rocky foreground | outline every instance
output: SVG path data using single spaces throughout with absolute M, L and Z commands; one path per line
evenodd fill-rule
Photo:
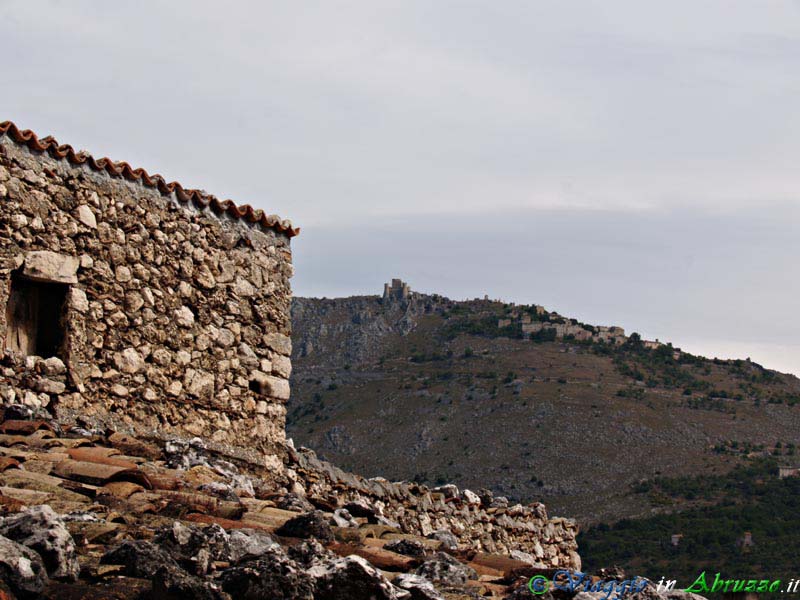
M 433 491 L 350 475 L 316 459 L 312 452 L 289 449 L 288 466 L 293 482 L 277 492 L 267 489 L 257 475 L 206 448 L 200 440 L 159 443 L 116 433 L 94 432 L 76 428 L 64 432 L 53 422 L 37 419 L 23 406 L 7 406 L 0 432 L 0 598 L 100 599 L 195 598 L 205 599 L 408 600 L 534 597 L 524 588 L 533 575 L 551 576 L 558 567 L 580 568 L 569 521 L 548 520 L 542 506 L 509 507 L 504 499 L 446 487 Z M 542 541 L 533 545 L 528 537 L 535 531 Z

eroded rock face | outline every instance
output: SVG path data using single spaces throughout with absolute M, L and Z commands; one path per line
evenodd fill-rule
M 124 567 L 124 574 L 131 577 L 152 578 L 158 570 L 164 566 L 171 565 L 177 566 L 176 561 L 166 552 L 158 546 L 150 542 L 141 540 L 128 540 L 105 553 L 101 559 L 101 564 L 120 565 Z
M 229 544 L 230 552 L 229 559 L 231 563 L 235 564 L 259 558 L 278 545 L 267 533 L 250 529 L 234 529 L 229 534 Z
M 327 564 L 319 565 L 309 569 L 308 573 L 314 582 L 315 598 L 323 598 L 327 600 L 352 600 L 358 598 L 368 598 L 372 600 L 410 600 L 411 594 L 394 586 L 376 569 L 360 556 L 349 556 Z
M 333 525 L 344 528 L 358 528 L 358 523 L 347 510 L 342 508 L 335 510 L 332 517 Z
M 13 593 L 20 598 L 36 598 L 44 588 L 48 579 L 46 571 L 39 555 L 30 549 L 5 537 L 0 536 L 0 581 L 4 582 Z
M 434 558 L 423 563 L 418 569 L 416 574 L 432 581 L 444 584 L 450 586 L 464 585 L 469 579 L 477 579 L 477 574 L 473 569 L 459 562 L 449 555 L 439 552 Z
M 231 551 L 229 535 L 218 525 L 213 525 L 203 528 L 185 525 L 176 520 L 171 526 L 160 529 L 153 538 L 153 542 L 166 552 L 187 571 L 196 575 L 205 575 L 210 571 L 212 561 L 225 561 L 230 560 Z
M 431 581 L 418 575 L 412 574 L 401 574 L 393 580 L 393 584 L 401 589 L 410 593 L 411 600 L 444 600 L 444 597 L 436 591 Z
M 153 577 L 152 586 L 154 597 L 166 600 L 182 600 L 190 598 L 194 600 L 230 600 L 229 596 L 221 591 L 215 583 L 200 579 L 173 565 L 167 565 L 160 568 Z
M 440 541 L 444 549 L 454 550 L 458 548 L 458 540 L 452 532 L 448 530 L 441 529 L 430 533 L 427 537 L 434 540 Z
M 77 580 L 79 568 L 74 542 L 61 517 L 45 504 L 31 508 L 24 512 L 7 517 L 0 521 L 0 534 L 33 550 L 40 555 L 50 577 L 71 581 Z
M 470 596 L 476 573 L 465 564 L 475 556 L 469 547 L 453 556 L 434 554 L 441 542 L 424 539 L 417 527 L 426 521 L 464 536 L 476 521 L 511 543 L 520 538 L 510 537 L 519 529 L 550 544 L 544 537 L 563 535 L 554 522 L 540 523 L 538 508 L 513 508 L 491 521 L 481 507 L 463 505 L 457 496 L 428 508 L 428 488 L 378 479 L 367 480 L 324 466 L 340 481 L 335 490 L 315 484 L 328 481 L 321 471 L 303 473 L 288 467 L 287 474 L 291 484 L 277 494 L 285 494 L 288 489 L 326 510 L 291 514 L 273 506 L 274 492 L 260 481 L 256 472 L 243 463 L 237 471 L 200 440 L 174 441 L 166 453 L 155 443 L 120 434 L 95 436 L 91 447 L 79 442 L 75 457 L 114 458 L 119 451 L 158 487 L 145 489 L 146 480 L 129 481 L 115 480 L 102 484 L 96 472 L 87 476 L 98 484 L 92 499 L 67 488 L 82 485 L 72 477 L 80 473 L 62 467 L 75 461 L 63 446 L 40 443 L 51 441 L 46 421 L 4 421 L 2 429 L 13 435 L 0 436 L 0 447 L 14 445 L 18 460 L 6 461 L 3 479 L 15 488 L 5 487 L 4 492 L 35 498 L 42 483 L 63 480 L 64 487 L 56 486 L 54 506 L 65 513 L 61 518 L 75 535 L 83 560 L 78 583 L 50 582 L 44 596 L 97 597 L 110 589 L 117 600 L 194 597 L 215 599 L 244 597 L 333 599 L 382 598 L 441 600 L 438 595 Z M 201 490 L 211 481 L 233 487 L 235 480 L 237 489 L 257 489 L 256 497 L 246 497 L 234 507 Z M 337 539 L 323 545 L 318 538 L 327 538 L 336 504 L 349 506 L 364 516 L 352 517 L 359 526 L 335 530 Z M 18 477 L 18 470 L 39 463 L 54 461 L 48 479 Z M 275 521 L 288 523 L 290 537 L 264 532 Z M 10 512 L 25 510 L 22 503 L 3 497 L 2 510 Z M 405 530 L 380 524 L 383 514 L 391 514 Z M 605 576 L 622 576 L 617 571 L 604 571 Z M 0 578 L 0 596 L 8 584 Z M 371 486 L 371 495 L 365 495 L 362 486 Z M 377 543 L 378 537 L 398 537 Z M 106 549 L 97 566 L 95 557 Z M 30 518 L 25 512 L 14 519 Z
M 221 576 L 221 585 L 225 591 L 237 600 L 259 600 L 266 598 L 277 600 L 311 600 L 315 599 L 312 579 L 304 569 L 288 558 L 280 547 L 273 547 L 255 559 L 226 570 Z
M 306 512 L 314 509 L 313 505 L 304 498 L 295 494 L 288 493 L 280 496 L 275 500 L 277 508 L 294 511 L 302 511 Z
M 391 541 L 384 545 L 384 549 L 407 556 L 414 557 L 423 557 L 425 554 L 425 548 L 423 544 L 415 540 L 401 539 Z
M 305 538 L 312 538 L 325 542 L 331 542 L 334 538 L 333 531 L 330 526 L 326 517 L 321 511 L 312 511 L 289 520 L 280 528 L 275 532 L 279 535 L 290 537 Z
M 290 558 L 303 567 L 308 568 L 338 559 L 334 553 L 324 547 L 320 542 L 315 539 L 311 539 L 289 548 L 287 552 Z

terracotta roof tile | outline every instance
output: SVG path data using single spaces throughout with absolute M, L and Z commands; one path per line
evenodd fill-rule
M 206 514 L 195 513 L 191 513 L 185 516 L 184 520 L 189 522 L 205 524 L 217 524 L 227 530 L 234 529 L 253 529 L 270 532 L 274 529 L 261 524 L 248 521 L 243 521 L 224 518 Z
M 290 220 L 283 220 L 275 215 L 268 215 L 259 209 L 255 209 L 247 204 L 239 206 L 230 200 L 220 200 L 212 195 L 196 189 L 186 189 L 178 182 L 169 183 L 159 174 L 150 175 L 144 169 L 131 167 L 127 162 L 115 162 L 106 157 L 97 159 L 85 152 L 77 152 L 69 145 L 62 145 L 50 136 L 39 138 L 31 130 L 21 130 L 11 121 L 0 122 L 0 136 L 6 135 L 15 142 L 37 152 L 48 152 L 53 158 L 64 159 L 74 165 L 87 165 L 95 171 L 104 171 L 112 177 L 124 178 L 129 181 L 136 182 L 151 188 L 156 188 L 163 194 L 168 195 L 174 193 L 180 202 L 186 203 L 191 202 L 201 208 L 210 207 L 216 214 L 224 213 L 234 218 L 257 224 L 266 229 L 271 229 L 285 234 L 290 238 L 298 235 L 300 229 L 292 226 Z
M 144 487 L 136 483 L 125 481 L 116 481 L 105 484 L 98 494 L 109 494 L 115 497 L 125 499 L 129 498 L 132 495 L 144 491 Z
M 10 434 L 30 434 L 41 429 L 46 429 L 52 432 L 52 428 L 47 421 L 41 420 L 30 421 L 16 420 L 4 420 L 0 426 L 0 432 Z
M 16 459 L 4 456 L 0 456 L 0 472 L 3 472 L 11 468 L 19 468 L 19 463 Z
M 109 452 L 109 449 L 100 447 L 82 447 L 68 450 L 67 454 L 74 460 L 126 468 L 129 469 L 137 469 L 139 466 L 132 462 L 120 459 Z M 117 450 L 111 449 L 111 452 L 119 454 Z
M 152 484 L 146 474 L 137 468 L 131 468 L 69 459 L 57 463 L 52 472 L 60 477 L 94 485 L 101 485 L 113 481 L 131 481 L 139 484 L 148 489 L 152 489 Z

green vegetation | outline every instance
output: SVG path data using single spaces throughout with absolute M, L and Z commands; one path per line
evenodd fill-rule
M 546 328 L 532 334 L 531 334 L 530 338 L 533 342 L 537 343 L 552 342 L 556 340 L 556 330 L 553 328 Z
M 750 361 L 737 360 L 733 361 L 713 360 L 683 352 L 676 352 L 670 343 L 654 349 L 645 347 L 639 335 L 633 332 L 626 343 L 617 346 L 600 342 L 589 344 L 593 353 L 611 357 L 616 368 L 623 376 L 643 382 L 650 388 L 660 387 L 670 389 L 681 389 L 684 395 L 692 398 L 683 404 L 688 408 L 735 414 L 735 407 L 724 400 L 742 401 L 750 398 L 756 407 L 762 403 L 794 405 L 800 403 L 800 394 L 773 388 L 781 383 L 780 375 Z M 712 365 L 733 378 L 731 383 L 739 386 L 737 391 L 718 389 L 707 378 L 713 374 Z M 704 394 L 700 397 L 692 397 L 696 394 Z
M 753 453 L 768 454 L 774 456 L 794 456 L 796 451 L 795 444 L 790 442 L 784 443 L 777 441 L 772 449 L 768 450 L 765 444 L 755 444 L 747 441 L 741 442 L 734 440 L 716 443 L 712 450 L 717 454 L 724 454 L 738 456 L 747 456 Z
M 735 414 L 736 412 L 735 407 L 731 405 L 722 398 L 714 398 L 708 396 L 686 400 L 683 405 L 690 409 L 714 411 L 729 414 Z
M 620 389 L 615 393 L 619 397 L 623 397 L 632 398 L 638 400 L 642 400 L 645 395 L 645 391 L 642 387 L 629 386 L 629 387 Z
M 436 362 L 446 360 L 448 357 L 436 351 L 427 353 L 425 352 L 414 352 L 410 358 L 411 362 L 417 363 L 432 362 Z
M 442 336 L 447 340 L 451 340 L 461 335 L 473 335 L 487 337 L 500 337 L 523 338 L 521 326 L 517 321 L 505 327 L 498 327 L 498 316 L 492 315 L 478 317 L 470 315 L 456 317 L 451 316 L 442 327 Z
M 669 344 L 651 350 L 644 346 L 639 335 L 633 332 L 626 343 L 618 346 L 603 344 L 593 344 L 593 350 L 599 354 L 612 355 L 615 366 L 621 374 L 639 381 L 645 381 L 649 387 L 663 387 L 673 389 L 682 389 L 686 392 L 709 391 L 714 387 L 711 383 L 698 377 L 692 368 L 703 364 L 704 359 L 683 352 L 676 356 L 675 349 Z
M 652 506 L 690 502 L 699 506 L 677 513 L 660 515 L 638 520 L 624 519 L 612 525 L 600 524 L 581 532 L 578 541 L 585 568 L 591 571 L 602 566 L 618 564 L 628 571 L 657 580 L 663 575 L 677 580 L 680 588 L 688 586 L 701 571 L 720 572 L 727 577 L 767 577 L 787 580 L 795 576 L 800 559 L 800 546 L 795 538 L 800 526 L 800 478 L 777 479 L 777 463 L 772 458 L 762 458 L 737 468 L 725 475 L 672 478 L 659 478 L 633 485 L 632 494 L 646 494 Z M 741 542 L 746 531 L 752 532 L 753 545 L 745 548 Z M 677 547 L 670 544 L 673 533 L 683 535 Z

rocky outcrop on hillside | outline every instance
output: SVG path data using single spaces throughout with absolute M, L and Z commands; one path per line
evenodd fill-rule
M 440 297 L 413 293 L 406 300 L 391 297 L 384 299 L 378 296 L 358 296 L 336 299 L 293 298 L 291 310 L 293 326 L 293 345 L 295 358 L 312 356 L 315 363 L 330 366 L 341 366 L 349 363 L 375 361 L 380 359 L 383 341 L 388 335 L 397 334 L 404 335 L 414 330 L 420 317 L 439 309 L 449 301 Z

